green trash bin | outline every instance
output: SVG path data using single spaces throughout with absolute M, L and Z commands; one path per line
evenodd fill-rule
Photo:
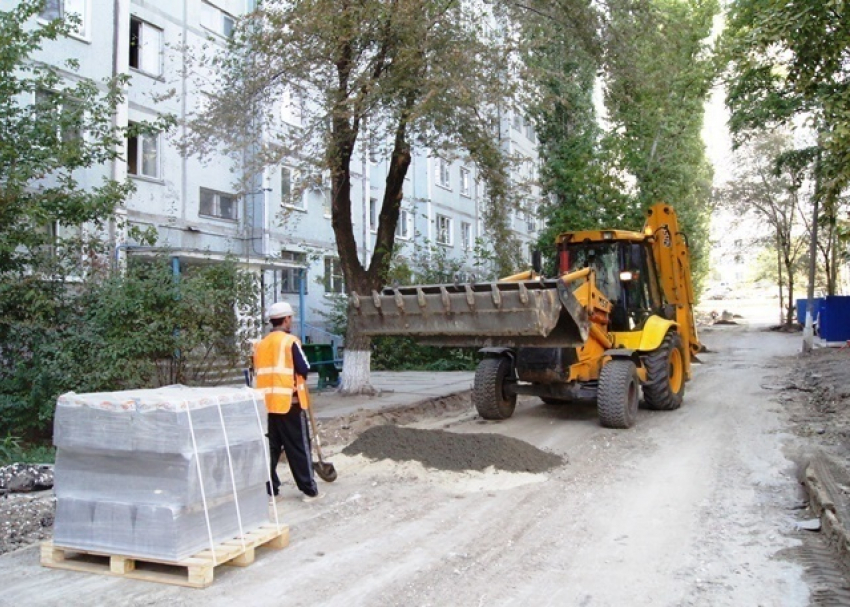
M 336 387 L 340 384 L 339 369 L 337 365 L 339 361 L 334 358 L 333 344 L 321 344 L 312 343 L 308 344 L 302 344 L 302 348 L 311 366 L 311 369 L 316 371 L 319 377 L 318 388 L 323 389 L 329 387 Z

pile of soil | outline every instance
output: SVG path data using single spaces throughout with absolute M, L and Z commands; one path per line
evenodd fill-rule
M 494 434 L 460 434 L 437 430 L 425 430 L 401 427 L 394 425 L 382 425 L 369 428 L 342 451 L 347 455 L 362 455 L 373 460 L 388 459 L 399 461 L 417 461 L 429 468 L 451 471 L 477 470 L 482 471 L 491 466 L 497 469 L 512 472 L 541 473 L 561 465 L 565 462 L 561 456 L 543 451 L 521 440 Z
M 811 439 L 811 446 L 845 461 L 850 461 L 850 347 L 838 348 L 819 348 L 806 355 L 799 355 L 788 361 L 793 370 L 784 389 L 783 399 L 790 412 L 796 434 Z

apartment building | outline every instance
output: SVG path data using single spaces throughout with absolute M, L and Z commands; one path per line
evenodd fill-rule
M 221 154 L 204 160 L 181 154 L 177 142 L 184 133 L 179 125 L 174 132 L 157 136 L 144 135 L 128 139 L 124 158 L 111 166 L 92 168 L 82 183 L 97 183 L 104 175 L 121 180 L 129 176 L 136 188 L 111 229 L 116 260 L 161 251 L 172 255 L 175 272 L 192 264 L 214 263 L 231 254 L 262 280 L 263 306 L 283 298 L 294 305 L 297 317 L 296 328 L 310 338 L 325 341 L 323 312 L 329 309 L 334 295 L 345 292 L 331 224 L 329 183 L 320 175 L 311 177 L 306 188 L 296 187 L 304 177 L 296 164 L 267 167 L 259 175 L 245 175 L 245 161 Z M 47 45 L 35 59 L 58 67 L 71 57 L 79 62 L 80 70 L 62 72 L 68 79 L 87 78 L 96 81 L 118 74 L 130 75 L 126 101 L 115 117 L 118 126 L 152 119 L 161 114 L 172 114 L 180 121 L 190 115 L 200 101 L 210 75 L 202 73 L 191 55 L 205 52 L 204 47 L 223 48 L 241 14 L 252 9 L 256 0 L 49 0 L 41 14 L 44 20 L 75 12 L 81 19 L 74 35 Z M 475 243 L 480 239 L 486 240 L 481 219 L 482 186 L 472 161 L 440 158 L 426 149 L 416 149 L 406 181 L 397 236 L 401 254 L 411 259 L 418 248 L 437 247 L 471 274 L 476 272 Z M 387 167 L 378 147 L 359 146 L 352 165 L 352 213 L 362 261 L 371 257 Z M 535 177 L 538 161 L 533 128 L 518 111 L 505 111 L 496 134 L 506 152 L 523 159 L 517 168 L 516 181 Z M 532 186 L 528 193 L 528 210 L 511 216 L 512 228 L 527 250 L 537 236 L 539 188 Z M 155 247 L 145 246 L 129 237 L 128 227 L 154 230 L 158 237 Z M 300 126 L 301 115 L 292 104 L 282 104 L 281 119 L 288 124 Z M 8 0 L 0 0 L 3 11 L 14 4 Z

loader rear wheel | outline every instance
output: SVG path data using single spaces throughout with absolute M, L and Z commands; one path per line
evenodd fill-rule
M 623 360 L 614 359 L 604 365 L 600 374 L 599 385 L 597 395 L 597 407 L 601 425 L 608 428 L 625 429 L 632 427 L 636 421 L 639 399 L 639 381 L 635 364 L 630 360 Z
M 511 369 L 511 359 L 505 356 L 497 358 L 485 358 L 479 364 L 476 371 L 472 395 L 472 401 L 480 416 L 487 420 L 503 420 L 511 417 L 515 409 L 517 398 L 516 394 L 507 395 L 504 390 L 506 381 L 510 379 Z
M 660 346 L 644 358 L 644 363 L 647 373 L 647 380 L 643 387 L 645 408 L 656 410 L 674 410 L 680 407 L 683 400 L 685 385 L 684 352 L 680 336 L 673 332 L 668 332 Z

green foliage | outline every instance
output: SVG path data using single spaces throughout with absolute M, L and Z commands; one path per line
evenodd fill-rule
M 72 290 L 66 286 L 52 323 L 22 322 L 6 324 L 0 350 L 0 429 L 12 429 L 30 436 L 47 435 L 57 396 L 66 391 L 87 392 L 156 387 L 172 383 L 194 384 L 219 382 L 222 372 L 243 366 L 250 352 L 249 339 L 255 328 L 239 320 L 258 316 L 258 287 L 253 276 L 238 269 L 234 260 L 189 268 L 176 280 L 167 257 L 132 263 L 124 274 L 115 273 L 85 281 Z M 49 281 L 42 285 L 52 291 Z
M 839 243 L 846 242 L 847 232 L 839 228 L 847 211 L 846 191 L 850 181 L 850 72 L 847 68 L 847 50 L 850 46 L 850 32 L 846 2 L 810 2 L 806 0 L 791 0 L 782 3 L 759 0 L 736 0 L 730 4 L 728 22 L 720 46 L 722 63 L 726 68 L 727 105 L 731 113 L 730 123 L 735 141 L 739 145 L 762 131 L 769 131 L 783 125 L 800 129 L 801 123 L 816 133 L 815 147 L 799 151 L 810 160 L 816 186 L 811 198 L 821 207 L 818 225 L 825 229 L 815 242 L 828 276 L 828 293 L 836 293 L 837 269 L 843 255 Z
M 475 348 L 449 348 L 419 345 L 410 337 L 381 337 L 372 339 L 372 349 L 371 362 L 373 370 L 389 370 L 393 371 L 414 370 L 437 371 L 474 370 L 480 358 Z
M 0 441 L 0 466 L 16 463 L 47 464 L 55 462 L 55 450 L 52 446 L 37 443 L 31 444 L 27 444 L 19 437 L 9 434 Z
M 24 0 L 9 12 L 0 12 L 0 120 L 0 280 L 18 279 L 35 266 L 52 270 L 63 269 L 51 258 L 57 231 L 87 223 L 93 230 L 110 218 L 114 209 L 133 188 L 129 180 L 121 183 L 104 178 L 101 184 L 83 186 L 77 181 L 78 169 L 96 167 L 119 159 L 127 132 L 112 125 L 116 108 L 124 100 L 122 88 L 128 83 L 126 75 L 98 83 L 85 79 L 69 78 L 58 70 L 29 59 L 45 43 L 68 34 L 74 24 L 59 21 L 31 26 L 43 3 L 37 0 Z M 164 117 L 154 124 L 140 125 L 134 128 L 148 131 L 166 128 L 172 121 Z M 63 67 L 66 72 L 75 72 L 76 64 L 69 60 Z

